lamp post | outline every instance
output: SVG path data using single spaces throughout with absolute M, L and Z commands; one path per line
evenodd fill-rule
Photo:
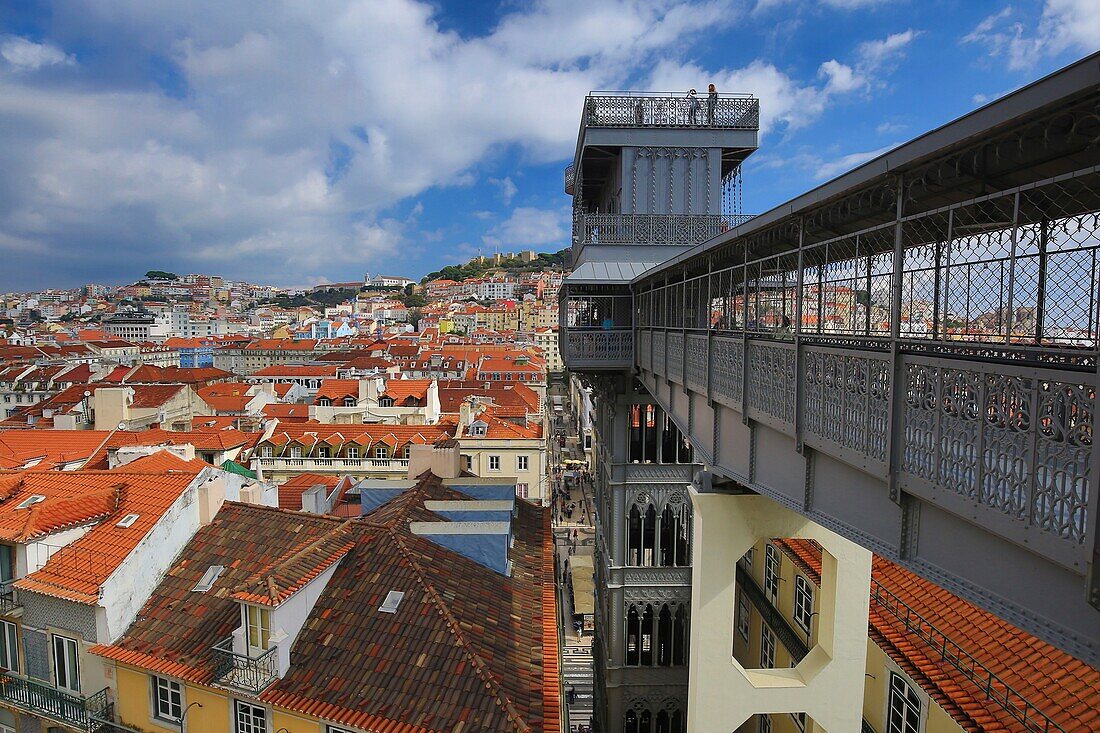
M 181 733 L 184 733 L 185 729 L 185 723 L 187 714 L 192 707 L 197 707 L 201 708 L 203 707 L 201 703 L 197 701 L 188 704 L 184 710 L 181 716 L 180 721 L 180 729 Z

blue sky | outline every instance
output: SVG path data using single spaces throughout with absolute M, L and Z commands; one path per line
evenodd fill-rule
M 761 212 L 883 151 L 1100 48 L 1100 3 L 1095 0 L 654 0 L 567 0 L 427 3 L 410 0 L 192 0 L 109 0 L 26 3 L 0 3 L 0 292 L 132 280 L 150 268 L 202 272 L 291 286 L 357 279 L 366 271 L 416 276 L 484 250 L 555 250 L 568 245 L 568 201 L 561 189 L 562 170 L 572 153 L 583 96 L 588 89 L 684 89 L 714 81 L 721 91 L 755 93 L 762 101 L 762 147 L 744 167 L 745 212 Z

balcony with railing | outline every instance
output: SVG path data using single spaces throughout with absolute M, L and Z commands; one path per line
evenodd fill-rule
M 229 637 L 214 646 L 213 651 L 215 666 L 214 681 L 221 685 L 257 695 L 278 677 L 277 647 L 273 647 L 255 656 L 235 652 L 233 646 L 233 638 Z
M 595 92 L 586 97 L 582 124 L 587 127 L 690 128 L 745 130 L 756 131 L 759 127 L 759 100 L 750 95 L 721 94 L 711 100 L 705 91 L 692 101 L 685 92 L 647 92 L 605 91 Z
M 0 703 L 85 731 L 96 731 L 106 724 L 111 722 L 113 717 L 113 704 L 109 689 L 105 688 L 88 697 L 64 691 L 45 683 L 27 678 L 8 671 L 1 671 L 0 676 Z
M 22 606 L 16 601 L 13 585 L 15 581 L 13 578 L 8 580 L 0 581 L 0 615 L 8 615 Z
M 605 245 L 643 245 L 694 246 L 726 232 L 750 219 L 752 215 L 732 214 L 621 214 L 585 213 L 574 216 L 573 241 L 578 246 Z
M 286 470 L 293 469 L 327 471 L 368 471 L 382 473 L 403 473 L 407 471 L 409 464 L 409 459 L 351 458 L 299 457 L 280 457 L 261 457 L 256 460 L 259 467 L 266 470 Z
M 564 361 L 571 369 L 629 369 L 633 363 L 633 333 L 630 329 L 590 330 L 570 330 L 565 336 L 565 348 Z

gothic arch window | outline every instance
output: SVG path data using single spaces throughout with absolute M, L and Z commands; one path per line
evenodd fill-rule
M 655 705 L 645 700 L 637 700 L 633 702 L 625 713 L 623 719 L 623 733 L 685 733 L 685 717 L 679 702 L 670 698 L 660 705 Z
M 625 666 L 681 666 L 687 663 L 688 619 L 686 605 L 682 603 L 642 604 L 631 603 L 628 607 L 626 617 L 626 627 Z
M 666 567 L 684 567 L 690 565 L 690 509 L 682 494 L 674 493 L 658 511 L 659 502 L 655 503 L 647 493 L 640 493 L 627 509 L 626 548 L 626 563 L 631 566 Z

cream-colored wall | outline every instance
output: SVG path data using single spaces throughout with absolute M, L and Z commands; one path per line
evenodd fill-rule
M 688 728 L 692 733 L 733 728 L 758 711 L 807 712 L 818 722 L 808 728 L 839 733 L 859 728 L 866 657 L 866 637 L 871 553 L 764 497 L 702 493 L 689 489 L 694 508 L 694 562 L 692 577 L 691 674 L 689 679 Z M 825 547 L 818 621 L 823 631 L 819 643 L 796 668 L 782 667 L 791 660 L 777 647 L 775 669 L 759 670 L 759 622 L 751 632 L 749 650 L 751 667 L 743 667 L 732 657 L 736 633 L 732 617 L 735 604 L 734 568 L 738 559 L 762 537 L 812 537 Z M 762 570 L 763 556 L 753 558 Z

